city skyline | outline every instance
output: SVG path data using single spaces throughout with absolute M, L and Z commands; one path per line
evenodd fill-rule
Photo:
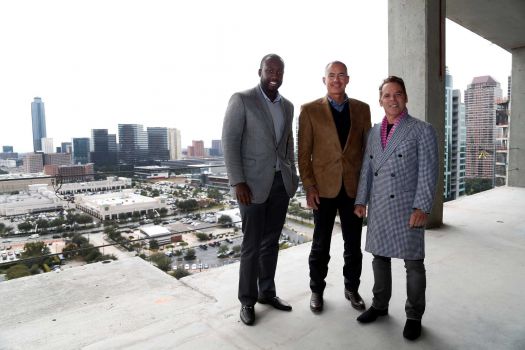
M 229 97 L 235 92 L 255 86 L 259 80 L 257 74 L 260 58 L 268 52 L 276 52 L 285 59 L 286 69 L 281 93 L 294 103 L 296 118 L 302 104 L 324 95 L 326 91 L 321 81 L 325 64 L 336 59 L 348 64 L 350 77 L 349 95 L 371 104 L 373 123 L 383 118 L 377 100 L 377 86 L 388 73 L 387 0 L 370 3 L 330 1 L 325 6 L 349 15 L 344 23 L 328 16 L 319 16 L 319 5 L 314 2 L 305 2 L 298 11 L 293 3 L 268 2 L 265 8 L 282 10 L 282 16 L 268 16 L 266 24 L 253 26 L 254 11 L 242 2 L 231 0 L 218 4 L 208 1 L 197 4 L 179 4 L 163 1 L 152 4 L 143 1 L 113 2 L 92 1 L 88 6 L 62 1 L 50 3 L 32 2 L 30 6 L 13 2 L 0 4 L 0 30 L 14 34 L 0 38 L 0 43 L 8 54 L 0 58 L 0 73 L 3 78 L 0 84 L 0 117 L 10 124 L 0 130 L 0 145 L 11 145 L 20 153 L 32 151 L 30 102 L 38 95 L 46 104 L 47 136 L 57 144 L 68 142 L 73 138 L 90 137 L 91 129 L 108 129 L 110 134 L 118 134 L 118 124 L 141 124 L 145 127 L 164 127 L 180 129 L 184 149 L 195 140 L 203 140 L 208 148 L 212 139 L 220 139 L 224 113 Z M 454 88 L 464 92 L 475 76 L 489 75 L 496 79 L 505 91 L 510 70 L 510 54 L 447 19 L 447 65 L 454 80 Z M 321 41 L 326 49 L 312 50 L 310 45 Z M 285 28 L 281 19 L 291 17 Z M 189 27 L 193 35 L 180 35 L 188 32 Z M 259 15 L 270 14 L 263 9 Z M 342 39 L 350 45 L 340 45 Z M 270 32 L 273 40 L 266 40 Z M 302 36 L 296 36 L 298 27 Z

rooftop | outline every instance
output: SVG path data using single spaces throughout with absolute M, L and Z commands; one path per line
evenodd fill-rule
M 310 244 L 305 244 L 281 251 L 277 272 L 277 294 L 295 307 L 291 313 L 274 310 L 265 305 L 256 304 L 256 325 L 248 328 L 239 321 L 239 304 L 236 297 L 237 291 L 238 265 L 233 264 L 176 280 L 139 258 L 131 258 L 105 264 L 99 263 L 0 283 L 0 298 L 2 305 L 0 316 L 0 348 L 5 349 L 319 349 L 525 349 L 525 305 L 524 292 L 525 242 L 525 188 L 501 187 L 444 204 L 444 227 L 427 231 L 427 310 L 424 316 L 422 337 L 414 344 L 404 340 L 401 333 L 404 325 L 405 273 L 402 261 L 393 260 L 393 292 L 389 316 L 369 325 L 358 324 L 355 319 L 359 314 L 343 297 L 342 260 L 342 240 L 339 233 L 334 236 L 325 300 L 325 311 L 320 315 L 313 315 L 309 309 L 308 269 L 307 260 Z M 371 302 L 373 281 L 370 254 L 365 253 L 360 292 L 368 306 Z

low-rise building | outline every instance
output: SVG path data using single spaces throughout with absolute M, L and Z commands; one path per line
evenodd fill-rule
M 10 174 L 0 175 L 0 193 L 10 193 L 18 191 L 28 191 L 28 186 L 35 184 L 43 184 L 47 186 L 52 184 L 52 178 L 41 173 L 18 173 L 14 174 Z
M 131 215 L 136 212 L 143 214 L 153 211 L 157 211 L 167 207 L 166 198 L 162 197 L 157 197 L 153 198 L 139 195 L 134 193 L 133 190 L 122 190 L 124 191 L 110 193 L 91 195 L 84 194 L 75 196 L 75 200 L 76 208 L 81 210 L 93 216 L 102 220 L 111 219 L 117 219 L 120 214 Z
M 0 196 L 0 216 L 10 216 L 28 214 L 47 211 L 59 210 L 63 209 L 66 204 L 66 202 L 57 197 L 55 193 L 49 189 L 46 184 L 28 185 L 28 192 L 14 195 L 6 195 Z

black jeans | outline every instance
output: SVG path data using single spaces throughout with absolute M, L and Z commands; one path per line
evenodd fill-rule
M 339 212 L 344 243 L 344 263 L 343 272 L 345 288 L 351 291 L 357 291 L 360 284 L 360 277 L 362 269 L 361 234 L 362 230 L 362 219 L 357 217 L 354 213 L 354 203 L 355 199 L 348 197 L 343 185 L 337 197 L 333 198 L 320 198 L 320 203 L 318 206 L 318 210 L 314 210 L 314 220 L 315 226 L 311 251 L 309 256 L 310 278 L 310 287 L 312 292 L 323 293 L 326 285 L 325 279 L 328 271 L 328 265 L 330 258 L 329 254 L 333 227 L 337 212 Z
M 404 260 L 406 272 L 407 294 L 407 299 L 405 305 L 405 311 L 408 319 L 421 320 L 425 309 L 426 272 L 423 259 L 421 260 Z M 377 309 L 383 310 L 388 308 L 392 292 L 391 258 L 375 255 L 372 263 L 374 276 L 373 299 L 372 306 Z
M 281 172 L 276 172 L 268 199 L 264 203 L 245 205 L 239 204 L 242 222 L 243 239 L 241 249 L 240 269 L 238 298 L 242 305 L 254 305 L 259 297 L 264 298 L 270 298 L 276 296 L 274 278 L 276 269 L 279 247 L 278 243 L 285 220 L 290 198 L 287 193 L 282 179 Z

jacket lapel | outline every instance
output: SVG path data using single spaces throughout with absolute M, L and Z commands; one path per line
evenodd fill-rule
M 381 143 L 381 133 L 380 131 L 381 127 L 380 123 L 378 128 L 379 130 L 377 138 L 381 152 L 375 153 L 381 155 L 377 161 L 376 166 L 376 170 L 380 168 L 391 155 L 397 147 L 406 137 L 411 128 L 413 121 L 412 117 L 408 116 L 402 119 L 395 129 L 394 133 L 387 144 L 386 148 L 383 151 Z
M 271 114 L 259 86 L 256 86 L 253 90 L 254 95 L 257 106 L 258 111 L 260 111 L 260 115 L 265 124 L 272 135 L 273 141 L 275 146 L 277 146 L 276 138 L 276 134 Z
M 319 113 L 322 117 L 326 123 L 330 124 L 331 127 L 329 128 L 331 135 L 326 135 L 326 137 L 331 139 L 334 138 L 336 139 L 342 153 L 344 146 L 346 145 L 341 145 L 340 143 L 336 125 L 334 120 L 330 106 L 330 102 L 326 96 L 321 100 L 319 107 L 320 108 Z

